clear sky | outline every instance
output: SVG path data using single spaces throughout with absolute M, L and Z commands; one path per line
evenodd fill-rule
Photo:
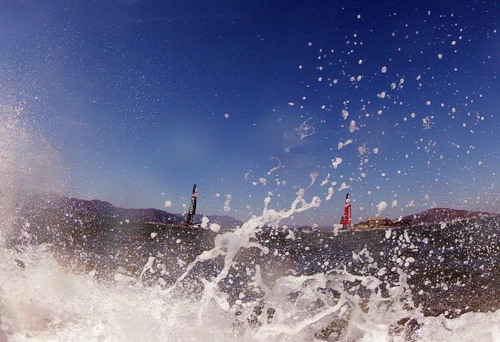
M 181 214 L 188 203 L 193 182 L 199 185 L 199 213 L 226 214 L 242 219 L 261 212 L 264 198 L 272 192 L 272 208 L 288 208 L 299 188 L 306 188 L 306 200 L 318 195 L 322 200 L 321 207 L 296 217 L 297 222 L 326 224 L 339 223 L 346 191 L 352 195 L 354 221 L 378 215 L 394 218 L 433 207 L 449 207 L 499 212 L 499 81 L 498 3 L 491 1 L 155 1 L 139 0 L 79 1 L 8 0 L 0 2 L 0 86 L 10 101 L 21 104 L 25 120 L 42 132 L 59 153 L 71 183 L 67 193 L 81 198 L 106 200 L 121 207 L 154 207 Z

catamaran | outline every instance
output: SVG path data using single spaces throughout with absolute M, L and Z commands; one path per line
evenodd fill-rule
M 352 216 L 351 203 L 350 195 L 349 192 L 346 196 L 343 215 L 341 219 L 340 224 L 334 224 L 334 229 L 349 229 L 352 223 L 351 214 Z
M 196 213 L 197 192 L 197 187 L 194 183 L 191 198 L 191 202 L 189 210 L 187 215 L 186 224 L 188 226 L 192 226 L 194 223 L 194 217 Z

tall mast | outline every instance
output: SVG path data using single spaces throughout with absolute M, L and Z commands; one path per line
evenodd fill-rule
M 191 199 L 191 202 L 187 217 L 186 222 L 187 225 L 192 225 L 193 223 L 194 217 L 196 213 L 197 190 L 196 184 L 194 184 L 193 187 Z

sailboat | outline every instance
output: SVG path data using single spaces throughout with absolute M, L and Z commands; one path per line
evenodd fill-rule
M 351 227 L 352 221 L 351 214 L 352 216 L 351 203 L 350 195 L 349 192 L 346 196 L 343 215 L 340 221 L 340 224 L 334 224 L 334 229 L 348 229 Z
M 197 193 L 197 187 L 194 183 L 191 198 L 191 202 L 189 210 L 187 214 L 186 225 L 188 226 L 192 226 L 194 223 L 194 217 L 196 213 Z
M 344 228 L 349 228 L 351 225 L 351 217 L 352 213 L 351 208 L 351 202 L 350 195 L 348 192 L 346 195 L 344 210 L 344 212 L 341 220 L 340 223 Z

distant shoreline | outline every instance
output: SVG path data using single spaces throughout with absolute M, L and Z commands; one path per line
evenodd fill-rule
M 45 195 L 41 194 L 33 194 L 30 199 L 45 207 L 57 207 L 61 209 L 66 209 L 71 212 L 78 212 L 110 217 L 137 222 L 146 222 L 158 224 L 180 226 L 185 225 L 185 216 L 182 214 L 177 214 L 169 213 L 163 210 L 150 208 L 140 209 L 130 209 L 117 207 L 108 202 L 95 199 L 91 200 L 87 200 L 52 194 Z M 354 224 L 349 230 L 355 231 L 409 227 L 417 225 L 446 224 L 466 219 L 485 216 L 495 216 L 499 214 L 479 211 L 474 211 L 445 208 L 432 208 L 422 212 L 398 218 L 394 220 L 387 218 L 376 217 Z M 203 217 L 206 216 L 210 222 L 219 224 L 222 228 L 231 229 L 241 226 L 244 222 L 227 215 L 225 216 L 196 214 L 194 221 L 194 225 L 200 225 Z M 305 226 L 293 227 L 293 229 L 302 229 L 313 228 L 306 225 Z M 332 226 L 322 226 L 317 229 L 333 229 Z

